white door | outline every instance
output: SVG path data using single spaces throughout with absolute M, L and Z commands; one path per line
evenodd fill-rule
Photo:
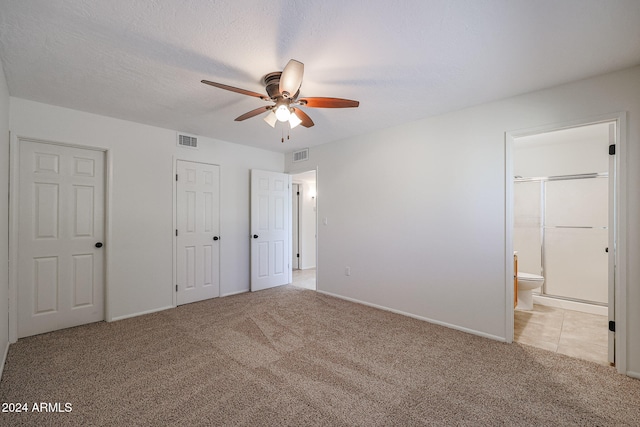
M 291 195 L 290 182 L 290 176 L 280 173 L 256 170 L 252 170 L 251 177 L 251 291 L 255 291 L 288 284 L 290 280 L 290 271 L 291 271 L 289 246 L 291 225 L 289 220 Z
M 177 250 L 177 304 L 180 305 L 211 298 L 219 297 L 219 247 L 220 243 L 219 228 L 219 166 L 201 163 L 177 160 L 177 196 L 176 206 L 177 228 L 176 232 Z
M 18 338 L 104 320 L 104 153 L 100 151 L 20 140 L 19 144 L 18 295 Z

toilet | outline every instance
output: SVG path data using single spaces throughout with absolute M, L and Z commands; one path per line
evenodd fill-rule
M 543 276 L 522 272 L 517 272 L 517 309 L 524 310 L 533 310 L 533 298 L 532 291 L 542 286 L 544 282 L 544 278 Z

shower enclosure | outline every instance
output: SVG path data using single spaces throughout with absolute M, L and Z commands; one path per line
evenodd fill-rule
M 545 281 L 540 293 L 545 296 L 605 306 L 608 300 L 608 228 L 609 178 L 607 173 L 588 174 L 541 177 L 516 177 L 514 185 L 514 248 L 518 253 L 520 271 L 544 275 Z

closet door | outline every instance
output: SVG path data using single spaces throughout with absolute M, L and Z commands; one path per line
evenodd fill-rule
M 104 200 L 104 152 L 95 150 L 21 140 L 19 144 L 20 152 L 18 262 L 18 338 L 103 320 L 104 316 L 104 249 Z
M 219 228 L 219 166 L 201 163 L 182 161 L 177 161 L 177 218 L 177 305 L 185 304 L 219 296 L 219 280 L 220 260 L 219 247 L 220 243 Z

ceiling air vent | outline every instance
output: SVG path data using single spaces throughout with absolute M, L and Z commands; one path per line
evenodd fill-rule
M 197 137 L 184 134 L 178 134 L 178 146 L 186 147 L 191 148 L 197 148 Z
M 293 162 L 307 161 L 309 157 L 309 148 L 293 152 Z

